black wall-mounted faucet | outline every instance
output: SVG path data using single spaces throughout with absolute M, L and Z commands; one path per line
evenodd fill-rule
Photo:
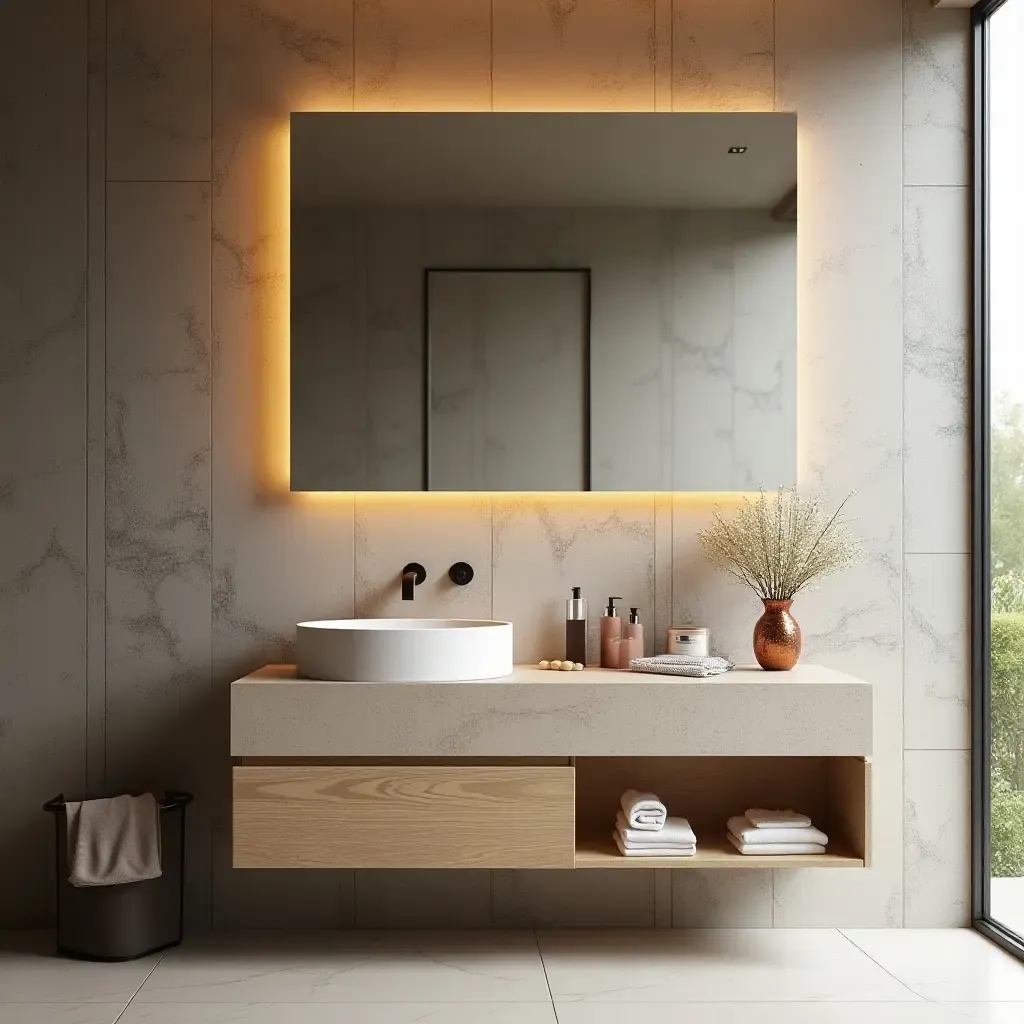
M 426 578 L 426 571 L 422 565 L 414 562 L 415 563 L 409 563 L 402 569 L 402 599 L 410 601 L 414 600 L 414 588 L 424 582 Z

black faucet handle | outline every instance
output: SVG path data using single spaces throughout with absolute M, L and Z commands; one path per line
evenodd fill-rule
M 401 585 L 402 593 L 402 599 L 410 601 L 414 599 L 414 588 L 424 582 L 426 578 L 426 569 L 419 563 L 413 562 L 407 564 L 402 571 L 402 581 Z
M 474 568 L 467 562 L 462 561 L 454 563 L 450 568 L 448 574 L 451 582 L 458 586 L 464 586 L 469 584 L 474 579 Z

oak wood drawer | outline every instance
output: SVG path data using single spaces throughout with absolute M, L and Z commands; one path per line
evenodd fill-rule
M 574 768 L 567 766 L 238 766 L 233 769 L 233 864 L 241 868 L 571 868 L 574 864 Z

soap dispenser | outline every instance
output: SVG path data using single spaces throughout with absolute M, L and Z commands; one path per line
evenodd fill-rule
M 566 603 L 565 652 L 565 660 L 587 666 L 587 602 L 581 595 L 581 587 L 572 587 L 572 596 Z
M 643 626 L 640 620 L 638 607 L 631 607 L 629 621 L 622 628 L 622 638 L 619 644 L 620 669 L 629 669 L 632 659 L 643 658 L 644 650 Z
M 601 667 L 618 669 L 619 665 L 619 641 L 621 637 L 622 623 L 615 605 L 615 601 L 621 601 L 621 597 L 613 596 L 608 598 L 608 603 L 600 623 L 600 661 Z

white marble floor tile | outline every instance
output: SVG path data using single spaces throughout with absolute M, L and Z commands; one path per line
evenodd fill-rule
M 975 1001 L 1024 1002 L 1024 965 L 972 929 L 944 929 L 844 930 L 844 934 L 877 963 L 923 998 L 938 1002 L 971 1002 Z M 1018 1020 L 1024 1020 L 1024 1006 L 1018 1006 Z
M 644 932 L 600 933 L 539 932 L 538 937 L 555 1004 L 574 1001 L 643 1004 L 663 1002 L 912 1001 L 919 998 L 865 956 L 836 930 L 807 930 L 736 929 Z
M 532 932 L 465 932 L 342 932 L 313 935 L 261 934 L 211 937 L 170 952 L 139 993 L 134 1003 L 356 1003 L 382 1001 L 417 1003 L 494 1002 L 545 1002 L 550 996 Z
M 122 1010 L 128 1003 L 153 969 L 159 958 L 153 957 L 122 963 L 92 963 L 55 956 L 52 935 L 27 932 L 0 937 L 0 1004 L 22 1003 L 109 1004 L 119 1003 Z
M 18 1002 L 8 1003 L 0 1002 L 0 1024 L 115 1024 L 125 1009 L 125 1002 L 107 1003 L 46 1003 Z M 0 989 L 0 998 L 5 994 Z
M 557 1024 L 552 1003 L 463 1003 L 379 1002 L 334 1004 L 324 1003 L 200 1003 L 132 1004 L 117 1024 L 422 1024 Z
M 1020 1003 L 955 1003 L 937 1004 L 921 1001 L 896 1003 L 832 1002 L 779 1002 L 639 1003 L 633 1004 L 637 1017 L 671 1024 L 755 1024 L 913 1024 L 1020 1024 Z M 629 1018 L 630 1005 L 617 1004 L 562 1003 L 557 1004 L 558 1024 L 621 1024 Z

